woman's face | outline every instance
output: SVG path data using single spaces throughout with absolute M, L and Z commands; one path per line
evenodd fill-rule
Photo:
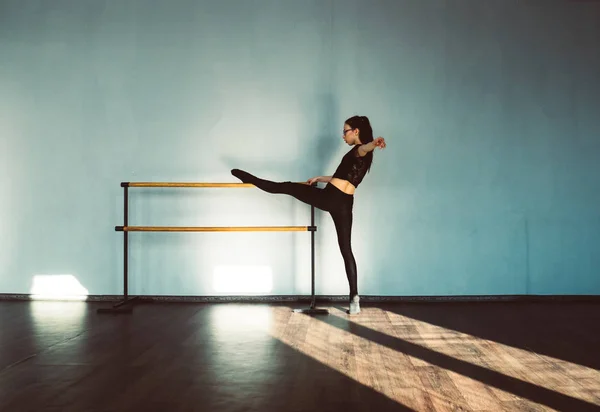
M 358 129 L 352 129 L 348 124 L 344 124 L 343 129 L 343 138 L 346 143 L 350 145 L 354 145 L 355 144 L 359 141 L 358 136 Z

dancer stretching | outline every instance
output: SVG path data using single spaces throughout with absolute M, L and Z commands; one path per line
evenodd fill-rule
M 320 176 L 309 179 L 306 184 L 287 181 L 283 182 L 275 182 L 259 178 L 245 171 L 238 169 L 232 169 L 231 173 L 245 183 L 249 183 L 268 193 L 290 195 L 303 202 L 330 213 L 335 225 L 339 245 L 344 262 L 349 285 L 350 293 L 349 314 L 360 314 L 360 308 L 357 284 L 357 268 L 351 245 L 351 234 L 353 213 L 354 193 L 372 164 L 373 152 L 376 147 L 382 149 L 386 147 L 385 140 L 381 137 L 374 139 L 372 129 L 368 118 L 364 116 L 353 116 L 345 121 L 343 129 L 343 138 L 345 142 L 353 147 L 342 159 L 333 176 Z M 312 185 L 317 182 L 323 182 L 327 183 L 324 190 Z

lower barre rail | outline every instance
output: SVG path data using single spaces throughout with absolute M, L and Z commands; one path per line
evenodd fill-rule
M 166 226 L 116 226 L 115 231 L 136 232 L 252 232 L 263 231 L 270 232 L 293 231 L 300 231 L 304 232 L 309 231 L 316 231 L 316 226 L 243 226 L 221 227 L 188 227 Z

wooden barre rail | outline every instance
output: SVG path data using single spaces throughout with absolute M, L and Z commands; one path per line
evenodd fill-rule
M 164 187 L 185 187 L 208 188 L 245 188 L 256 187 L 252 184 L 248 183 L 204 183 L 182 182 L 122 182 L 120 187 L 151 187 L 155 188 Z M 302 184 L 309 184 L 306 182 L 296 182 Z
M 316 226 L 263 226 L 227 227 L 183 227 L 161 226 L 116 226 L 115 231 L 134 232 L 248 232 L 265 231 L 270 232 L 293 231 L 300 231 L 304 232 L 309 231 L 316 231 Z

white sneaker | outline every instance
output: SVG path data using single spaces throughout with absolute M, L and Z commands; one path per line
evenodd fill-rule
M 358 314 L 360 313 L 360 299 L 358 295 L 355 295 L 350 302 L 350 308 L 348 313 L 351 315 Z

